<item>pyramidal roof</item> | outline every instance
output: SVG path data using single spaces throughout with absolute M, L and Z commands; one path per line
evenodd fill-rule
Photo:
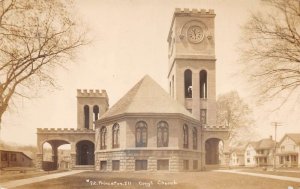
M 106 112 L 100 117 L 100 120 L 103 119 L 119 115 L 126 113 L 169 113 L 167 114 L 177 113 L 182 114 L 191 118 L 195 119 L 192 114 L 188 111 L 180 104 L 169 96 L 169 95 L 158 83 L 153 80 L 150 76 L 146 75 L 114 105 Z

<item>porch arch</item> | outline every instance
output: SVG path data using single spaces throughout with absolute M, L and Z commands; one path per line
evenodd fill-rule
M 76 143 L 76 165 L 94 165 L 94 156 L 95 146 L 93 142 L 89 140 L 81 140 Z

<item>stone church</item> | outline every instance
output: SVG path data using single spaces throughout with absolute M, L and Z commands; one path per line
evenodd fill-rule
M 37 129 L 37 143 L 38 147 L 37 160 L 37 168 L 45 168 L 45 163 L 43 159 L 43 143 L 49 143 L 52 148 L 52 162 L 50 162 L 52 169 L 57 169 L 58 160 L 58 147 L 64 144 L 71 144 L 71 169 L 91 169 L 99 171 L 137 171 L 141 170 L 154 171 L 164 170 L 169 171 L 199 171 L 211 166 L 221 165 L 219 155 L 220 142 L 227 148 L 228 127 L 216 125 L 216 65 L 214 24 L 215 14 L 213 10 L 181 9 L 175 9 L 169 33 L 167 39 L 169 46 L 168 55 L 169 59 L 167 76 L 169 84 L 169 94 L 149 76 L 145 76 L 135 85 L 113 106 L 109 108 L 108 96 L 105 90 L 77 90 L 77 129 L 51 129 L 41 128 Z

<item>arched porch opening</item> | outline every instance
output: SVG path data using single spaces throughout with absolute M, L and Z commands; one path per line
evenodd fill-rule
M 42 169 L 46 171 L 48 171 L 57 170 L 59 167 L 59 163 L 61 158 L 63 158 L 60 155 L 60 151 L 63 151 L 68 148 L 70 149 L 71 147 L 70 143 L 66 141 L 62 140 L 48 140 L 50 141 L 45 141 L 42 145 Z M 59 152 L 59 147 L 61 147 L 60 150 Z M 69 158 L 70 160 L 70 157 Z
M 76 145 L 76 165 L 94 165 L 94 153 L 95 149 L 94 144 L 93 142 L 86 140 L 82 140 L 84 141 L 79 141 Z
M 205 164 L 208 165 L 220 165 L 221 163 L 221 157 L 223 149 L 223 141 L 221 139 L 217 138 L 211 138 L 207 140 L 206 139 L 205 146 Z
M 71 169 L 71 144 L 64 144 L 60 146 L 59 145 L 58 152 L 58 169 L 62 170 L 66 170 Z

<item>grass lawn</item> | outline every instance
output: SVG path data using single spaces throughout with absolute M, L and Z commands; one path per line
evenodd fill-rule
M 158 189 L 242 189 L 264 189 L 268 188 L 273 189 L 287 189 L 289 185 L 295 188 L 300 187 L 300 183 L 297 183 L 257 177 L 217 172 L 200 172 L 178 173 L 161 173 L 163 172 L 155 173 L 141 172 L 119 173 L 120 172 L 105 173 L 90 171 L 92 172 L 85 172 L 73 175 L 31 184 L 18 187 L 16 189 L 44 189 L 48 188 L 63 189 L 79 189 L 83 188 L 102 189 L 145 189 L 149 188 Z M 105 185 L 110 183 L 113 185 Z
M 7 171 L 6 172 L 2 172 L 0 175 L 0 181 L 1 183 L 16 180 L 29 178 L 36 177 L 46 175 L 54 173 L 63 172 L 61 171 L 52 171 L 48 172 L 42 171 L 30 171 L 23 173 L 19 173 Z
M 245 169 L 244 171 L 244 169 L 240 171 L 245 172 L 256 173 L 263 174 L 276 175 L 280 176 L 284 176 L 293 177 L 300 178 L 300 172 L 287 172 L 283 170 L 269 171 L 257 170 Z

